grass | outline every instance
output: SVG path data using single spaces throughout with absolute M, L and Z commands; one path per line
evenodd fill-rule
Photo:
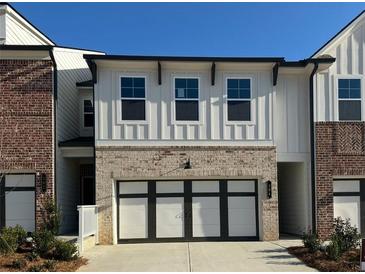
M 360 271 L 360 253 L 359 249 L 354 249 L 344 253 L 342 257 L 337 261 L 329 259 L 324 251 L 318 251 L 314 253 L 310 253 L 308 249 L 302 246 L 296 246 L 294 247 L 289 247 L 288 250 L 289 253 L 295 256 L 308 266 L 316 269 L 323 272 L 356 272 Z

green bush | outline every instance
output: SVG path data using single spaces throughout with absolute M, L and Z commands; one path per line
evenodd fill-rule
M 15 252 L 21 243 L 23 242 L 27 235 L 26 231 L 25 231 L 21 226 L 17 225 L 14 227 L 5 227 L 1 229 L 0 234 L 0 253 L 5 254 L 11 253 Z
M 349 219 L 344 220 L 340 217 L 334 219 L 334 228 L 330 238 L 331 241 L 336 241 L 339 246 L 341 253 L 345 252 L 353 248 L 355 248 L 359 246 L 361 237 L 356 227 L 351 226 L 350 221 Z
M 50 253 L 54 247 L 55 243 L 55 237 L 53 233 L 53 232 L 46 230 L 39 230 L 33 234 L 33 238 L 35 243 L 35 249 L 37 253 L 44 257 L 50 254 Z
M 41 229 L 44 230 L 51 231 L 56 236 L 59 232 L 61 216 L 60 211 L 57 206 L 57 205 L 52 198 L 48 197 L 45 201 L 43 205 L 44 210 L 42 218 L 43 220 Z
M 11 264 L 12 268 L 20 270 L 21 269 L 22 269 L 26 266 L 27 262 L 23 259 L 18 259 L 14 260 Z
M 29 261 L 31 262 L 33 261 L 37 261 L 39 258 L 39 254 L 37 252 L 33 251 L 31 252 L 27 254 L 26 254 L 25 258 Z
M 27 271 L 30 272 L 40 272 L 44 271 L 43 265 L 33 265 L 29 267 Z
M 56 261 L 54 260 L 48 260 L 44 262 L 43 267 L 44 268 L 51 272 L 55 270 Z
M 326 250 L 327 256 L 331 259 L 336 261 L 341 257 L 343 253 L 341 249 L 340 244 L 337 239 L 333 238 L 327 247 Z
M 309 249 L 309 252 L 313 253 L 319 250 L 321 246 L 321 242 L 319 239 L 317 234 L 316 233 L 312 233 L 312 231 L 307 232 L 309 233 L 304 233 L 302 237 L 302 240 L 305 247 Z
M 61 240 L 56 240 L 55 243 L 55 247 L 53 253 L 53 255 L 54 259 L 59 260 L 67 261 L 75 259 L 78 257 L 78 252 L 77 247 L 74 243 L 70 242 L 66 242 Z

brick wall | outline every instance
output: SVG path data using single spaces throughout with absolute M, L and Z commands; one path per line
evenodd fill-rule
M 53 79 L 52 65 L 51 61 L 43 60 L 0 60 L 0 172 L 14 172 L 27 170 L 31 170 L 46 174 L 47 178 L 47 194 L 41 193 L 40 184 L 38 177 L 36 181 L 36 212 L 37 218 L 36 222 L 38 226 L 41 215 L 42 203 L 46 195 L 53 195 L 53 121 Z
M 193 178 L 242 177 L 259 179 L 259 189 L 263 197 L 259 203 L 261 208 L 260 219 L 263 240 L 274 240 L 278 238 L 278 212 L 277 189 L 277 174 L 276 151 L 274 147 L 125 147 L 121 148 L 113 147 L 96 147 L 96 204 L 100 206 L 99 223 L 99 239 L 102 244 L 108 244 L 112 243 L 113 232 L 112 191 L 115 180 L 165 178 L 177 179 L 182 178 Z M 265 184 L 267 180 L 272 181 L 273 199 L 266 200 Z M 191 159 L 192 169 L 176 168 L 189 158 Z
M 330 232 L 333 219 L 333 176 L 346 176 L 350 175 L 357 176 L 365 176 L 365 122 L 318 122 L 316 125 L 316 182 L 317 228 L 319 235 L 323 238 L 327 238 Z

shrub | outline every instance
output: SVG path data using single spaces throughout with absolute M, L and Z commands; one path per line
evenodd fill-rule
M 61 216 L 59 209 L 58 210 L 57 205 L 52 198 L 48 197 L 45 201 L 43 205 L 44 210 L 43 213 L 43 220 L 41 229 L 44 230 L 50 231 L 55 235 L 57 235 L 59 231 Z
M 48 260 L 44 262 L 43 267 L 49 271 L 54 271 L 55 269 L 56 261 L 54 260 Z
M 0 234 L 0 253 L 4 254 L 11 253 L 15 252 L 20 244 L 23 242 L 27 235 L 26 231 L 21 227 L 21 226 L 17 225 L 14 227 L 5 227 L 1 229 Z
M 302 237 L 302 240 L 305 247 L 309 249 L 309 252 L 313 253 L 319 250 L 321 246 L 321 243 L 316 233 L 312 233 L 312 231 L 307 232 L 309 233 L 304 233 Z
M 66 261 L 72 260 L 77 258 L 78 256 L 78 252 L 77 247 L 74 243 L 70 242 L 66 242 L 61 240 L 56 240 L 55 242 L 55 246 L 53 254 L 54 259 Z
M 27 271 L 30 272 L 42 272 L 44 270 L 43 265 L 33 265 L 29 267 Z
M 330 238 L 332 242 L 337 242 L 338 245 L 341 253 L 345 252 L 353 248 L 354 248 L 358 247 L 360 242 L 361 236 L 358 231 L 359 230 L 355 227 L 351 226 L 350 221 L 349 219 L 344 220 L 340 217 L 334 219 L 334 228 L 333 233 L 332 233 Z
M 44 230 L 40 230 L 33 234 L 33 236 L 35 244 L 35 248 L 36 252 L 40 254 L 43 258 L 44 257 L 50 254 L 50 253 L 54 247 L 55 243 L 55 238 L 54 234 L 50 231 Z
M 23 269 L 26 265 L 27 264 L 25 260 L 23 259 L 17 259 L 15 260 L 11 263 L 11 265 L 12 267 L 19 270 L 19 269 Z
M 32 262 L 33 261 L 37 261 L 39 258 L 39 254 L 34 251 L 33 251 L 29 253 L 28 254 L 27 253 L 25 257 L 28 261 Z
M 327 255 L 329 258 L 336 261 L 342 256 L 343 252 L 341 251 L 340 244 L 337 239 L 334 238 L 329 244 L 326 249 Z

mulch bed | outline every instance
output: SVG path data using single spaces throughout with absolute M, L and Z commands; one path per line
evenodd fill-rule
M 294 247 L 289 247 L 288 250 L 289 253 L 295 256 L 308 266 L 309 266 L 323 272 L 356 272 L 360 271 L 360 257 L 359 250 L 355 249 L 347 252 L 337 261 L 330 260 L 327 256 L 324 251 L 318 251 L 314 253 L 309 253 L 308 248 L 301 246 L 296 246 Z
M 15 253 L 8 255 L 0 255 L 0 272 L 24 272 L 31 271 L 31 268 L 37 266 L 42 266 L 48 259 L 38 258 L 34 261 L 30 261 L 26 259 L 27 253 Z M 49 270 L 44 267 L 42 267 L 41 271 L 64 272 L 74 272 L 79 268 L 87 263 L 87 260 L 83 258 L 79 258 L 69 261 L 55 261 L 54 268 Z M 13 261 L 18 259 L 23 260 L 27 263 L 21 268 L 16 268 L 12 266 Z

